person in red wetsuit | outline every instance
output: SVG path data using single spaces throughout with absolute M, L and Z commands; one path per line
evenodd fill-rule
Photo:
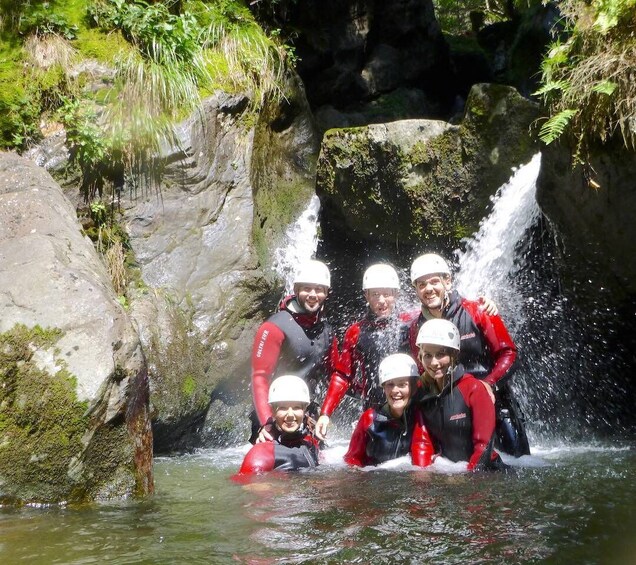
M 478 379 L 466 372 L 463 366 L 456 363 L 460 353 L 460 334 L 458 328 L 450 321 L 439 319 L 426 321 L 419 330 L 416 342 L 419 348 L 419 357 L 424 369 L 423 375 L 424 393 L 418 400 L 424 424 L 438 454 L 454 462 L 467 461 L 467 470 L 502 469 L 506 467 L 493 448 L 495 433 L 495 409 L 488 391 Z
M 419 376 L 417 365 L 409 354 L 397 353 L 384 358 L 379 365 L 378 377 L 387 401 L 380 408 L 370 408 L 364 412 L 358 422 L 351 438 L 348 450 L 344 457 L 346 464 L 357 466 L 376 465 L 411 453 L 412 464 L 423 466 L 430 464 L 434 451 L 433 445 L 423 424 L 419 410 L 413 407 L 412 402 Z
M 373 407 L 380 407 L 385 401 L 384 392 L 378 380 L 378 366 L 381 360 L 388 355 L 400 351 L 408 352 L 408 323 L 412 319 L 406 314 L 397 314 L 395 305 L 400 286 L 398 274 L 391 265 L 379 263 L 371 266 L 364 272 L 362 288 L 368 304 L 368 312 L 364 317 L 347 328 L 344 338 L 340 358 L 331 376 L 329 385 L 316 427 L 316 434 L 321 439 L 325 439 L 331 415 L 347 393 L 359 394 L 363 402 L 363 410 Z
M 323 316 L 324 304 L 330 288 L 330 275 L 328 267 L 322 262 L 313 260 L 301 265 L 294 280 L 294 294 L 282 300 L 279 311 L 268 318 L 257 330 L 253 344 L 251 360 L 252 364 L 251 383 L 255 411 L 252 415 L 252 443 L 273 440 L 272 410 L 268 402 L 268 387 L 275 376 L 290 373 L 297 375 L 307 383 L 312 395 L 319 382 L 326 381 L 338 357 L 338 346 L 331 326 Z
M 435 254 L 425 254 L 415 259 L 411 268 L 411 279 L 422 306 L 420 314 L 411 324 L 409 338 L 413 356 L 419 354 L 416 340 L 419 330 L 425 321 L 435 319 L 449 320 L 458 328 L 461 338 L 461 346 L 458 360 L 467 372 L 486 383 L 494 392 L 496 403 L 498 448 L 516 457 L 530 453 L 522 412 L 514 397 L 509 383 L 517 353 L 515 345 L 500 317 L 488 314 L 482 307 L 482 302 L 465 299 L 451 288 L 451 276 L 449 266 L 443 258 Z
M 370 266 L 364 273 L 362 288 L 368 304 L 368 312 L 364 317 L 347 328 L 343 342 L 342 352 L 331 378 L 316 427 L 316 434 L 322 441 L 326 438 L 327 430 L 332 414 L 347 393 L 359 394 L 362 398 L 363 410 L 373 407 L 380 407 L 385 401 L 384 392 L 378 381 L 378 365 L 385 356 L 398 352 L 409 353 L 409 325 L 418 316 L 419 312 L 397 312 L 395 306 L 400 287 L 399 277 L 395 269 L 387 264 L 379 263 Z M 483 305 L 489 312 L 497 310 L 493 302 L 483 298 Z
M 274 470 L 285 471 L 317 466 L 319 462 L 319 453 L 318 442 L 308 431 L 306 410 L 310 400 L 309 389 L 302 379 L 294 375 L 282 375 L 274 380 L 269 388 L 268 401 L 273 412 L 271 433 L 272 441 L 256 443 L 246 455 L 237 476 L 259 474 Z

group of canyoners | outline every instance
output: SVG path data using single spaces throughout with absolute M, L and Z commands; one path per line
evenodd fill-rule
M 468 300 L 452 289 L 451 270 L 443 257 L 428 253 L 414 259 L 409 276 L 422 306 L 419 311 L 397 312 L 396 301 L 400 288 L 399 276 L 392 266 L 382 263 L 371 265 L 363 274 L 362 289 L 369 308 L 364 317 L 347 328 L 341 348 L 323 310 L 331 285 L 329 267 L 314 259 L 301 266 L 294 279 L 293 294 L 282 299 L 278 310 L 259 327 L 253 344 L 251 383 L 255 410 L 252 415 L 252 447 L 247 454 L 237 475 L 247 475 L 275 470 L 290 470 L 318 466 L 320 445 L 327 437 L 331 417 L 347 393 L 361 397 L 364 411 L 355 428 L 344 461 L 353 466 L 375 465 L 409 454 L 413 465 L 427 467 L 440 455 L 453 462 L 466 461 L 468 470 L 502 469 L 506 468 L 494 447 L 516 457 L 530 453 L 522 414 L 509 385 L 518 352 L 492 301 L 486 299 Z M 314 400 L 318 384 L 328 379 L 328 388 L 321 407 Z

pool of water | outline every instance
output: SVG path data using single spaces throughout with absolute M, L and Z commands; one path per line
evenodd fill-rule
M 156 495 L 144 501 L 127 501 L 82 507 L 32 507 L 0 509 L 0 563 L 128 564 L 209 563 L 521 563 L 636 563 L 636 443 L 624 442 L 568 446 L 548 445 L 533 448 L 533 455 L 516 460 L 504 459 L 515 467 L 510 475 L 492 473 L 466 474 L 460 464 L 439 461 L 429 470 L 414 469 L 405 458 L 371 470 L 349 469 L 341 461 L 346 443 L 339 442 L 325 451 L 325 462 L 320 468 L 306 472 L 263 475 L 244 485 L 230 480 L 249 446 L 205 450 L 193 455 L 157 459 L 155 463 Z

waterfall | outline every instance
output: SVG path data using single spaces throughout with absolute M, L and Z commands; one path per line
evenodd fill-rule
M 629 403 L 629 373 L 624 368 L 628 356 L 621 349 L 613 324 L 616 312 L 596 304 L 577 305 L 562 294 L 559 281 L 559 244 L 551 227 L 541 220 L 542 216 L 535 201 L 536 181 L 542 161 L 537 153 L 529 163 L 519 168 L 507 183 L 498 190 L 492 201 L 492 212 L 481 222 L 478 234 L 465 242 L 465 251 L 456 251 L 459 270 L 454 282 L 460 293 L 471 298 L 483 294 L 496 300 L 503 319 L 519 350 L 517 369 L 511 382 L 527 418 L 531 445 L 589 440 L 597 430 L 620 430 L 620 407 Z
M 292 292 L 294 275 L 297 267 L 300 263 L 313 257 L 317 248 L 318 236 L 318 215 L 320 208 L 320 202 L 315 193 L 310 200 L 307 207 L 296 222 L 289 226 L 286 232 L 283 244 L 274 251 L 274 257 L 273 268 L 280 278 L 285 281 L 285 288 L 288 294 Z
M 518 247 L 530 229 L 539 220 L 540 212 L 535 200 L 536 184 L 541 162 L 541 156 L 538 152 L 529 163 L 517 169 L 509 181 L 500 187 L 492 200 L 492 212 L 481 222 L 479 232 L 472 238 L 465 241 L 466 245 L 465 251 L 456 251 L 459 268 L 455 283 L 461 294 L 470 298 L 485 295 L 495 300 L 506 314 L 513 326 L 520 322 L 523 298 L 517 290 L 516 274 L 522 265 L 518 256 Z

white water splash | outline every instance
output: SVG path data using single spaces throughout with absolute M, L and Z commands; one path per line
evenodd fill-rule
M 517 310 L 514 300 L 518 293 L 511 291 L 512 279 L 518 267 L 517 263 L 516 248 L 528 230 L 540 217 L 540 212 L 535 200 L 536 184 L 541 162 L 541 156 L 538 152 L 529 163 L 519 168 L 507 183 L 501 186 L 493 198 L 493 208 L 491 214 L 482 221 L 478 233 L 468 242 L 465 252 L 457 251 L 459 270 L 456 280 L 457 287 L 463 295 L 473 299 L 483 294 L 492 298 L 501 303 L 505 301 L 506 310 Z
M 293 285 L 293 277 L 299 264 L 314 257 L 318 240 L 318 215 L 320 208 L 320 202 L 317 196 L 313 195 L 307 207 L 298 220 L 287 229 L 283 245 L 275 250 L 273 268 L 276 272 L 285 282 L 286 291 L 291 294 Z

